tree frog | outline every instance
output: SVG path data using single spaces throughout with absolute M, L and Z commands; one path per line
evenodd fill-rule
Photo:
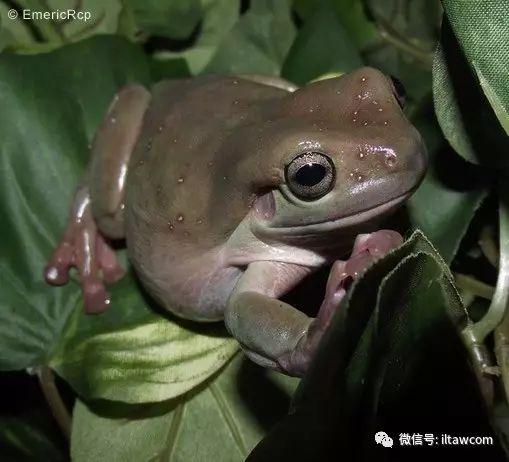
M 157 83 L 150 91 L 134 83 L 119 90 L 96 134 L 87 171 L 76 192 L 67 228 L 45 271 L 46 282 L 56 285 L 67 283 L 71 266 L 77 269 L 87 313 L 100 313 L 110 304 L 106 286 L 124 275 L 111 246 L 111 240 L 125 239 L 128 256 L 144 288 L 161 305 L 179 317 L 199 321 L 222 321 L 254 362 L 297 377 L 305 374 L 318 344 L 349 283 L 373 261 L 403 241 L 396 231 L 379 229 L 381 219 L 401 205 L 418 186 L 426 170 L 426 151 L 421 137 L 402 112 L 403 96 L 399 82 L 368 66 L 338 77 L 317 81 L 300 88 L 280 78 L 251 75 L 229 76 L 205 76 Z M 315 319 L 279 299 L 310 274 L 325 265 L 332 265 L 322 305 Z

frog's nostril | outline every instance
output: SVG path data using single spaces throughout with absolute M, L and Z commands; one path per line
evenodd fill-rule
M 393 167 L 395 166 L 397 161 L 397 157 L 395 153 L 390 151 L 389 151 L 385 153 L 385 164 L 389 167 Z

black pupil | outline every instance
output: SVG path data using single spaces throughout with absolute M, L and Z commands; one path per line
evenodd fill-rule
M 321 182 L 324 178 L 326 174 L 326 169 L 323 165 L 316 163 L 309 163 L 304 165 L 296 172 L 295 177 L 295 181 L 301 185 L 309 187 L 313 186 Z

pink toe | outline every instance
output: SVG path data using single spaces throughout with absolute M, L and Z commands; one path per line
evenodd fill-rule
M 105 312 L 110 302 L 109 296 L 103 284 L 98 281 L 88 281 L 83 283 L 83 290 L 84 308 L 86 314 L 99 314 Z

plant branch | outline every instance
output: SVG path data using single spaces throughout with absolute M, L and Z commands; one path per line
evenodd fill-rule
M 476 342 L 480 344 L 483 343 L 487 336 L 501 323 L 504 318 L 509 300 L 509 202 L 505 196 L 504 185 L 501 185 L 499 189 L 500 198 L 499 199 L 499 227 L 500 231 L 499 235 L 500 243 L 499 271 L 495 291 L 489 309 L 483 318 L 472 326 L 472 335 Z
M 459 273 L 455 273 L 455 282 L 457 287 L 466 291 L 476 296 L 486 299 L 491 300 L 495 291 L 494 287 L 491 286 L 471 276 Z
M 478 243 L 481 250 L 486 259 L 496 268 L 498 267 L 499 252 L 494 239 L 493 231 L 492 227 L 488 226 L 484 226 L 481 231 Z
M 50 409 L 58 425 L 68 440 L 69 438 L 70 440 L 72 423 L 72 419 L 62 399 L 55 382 L 53 371 L 47 366 L 42 366 L 37 369 L 37 374 L 42 391 Z

